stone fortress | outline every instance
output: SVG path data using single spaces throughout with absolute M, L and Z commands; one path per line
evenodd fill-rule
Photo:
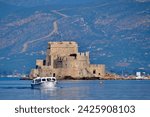
M 57 78 L 58 79 L 62 79 L 68 77 L 74 78 L 77 79 L 88 78 L 99 77 L 97 78 L 104 77 L 105 75 L 105 65 L 101 64 L 90 64 L 89 56 L 89 52 L 81 53 L 78 52 L 78 44 L 75 42 L 69 42 L 65 41 L 63 42 L 49 42 L 48 45 L 46 56 L 46 60 L 36 60 L 36 68 L 31 70 L 30 74 L 30 78 L 41 77 L 53 76 Z

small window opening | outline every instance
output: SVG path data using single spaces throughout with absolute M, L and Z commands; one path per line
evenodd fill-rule
M 93 70 L 93 74 L 96 74 L 96 70 Z
M 55 77 L 55 73 L 53 73 L 53 77 Z

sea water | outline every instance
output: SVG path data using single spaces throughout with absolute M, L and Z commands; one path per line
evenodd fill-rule
M 3 100 L 150 100 L 150 80 L 102 80 L 104 81 L 96 80 L 64 80 L 58 81 L 58 83 L 55 88 L 49 89 L 32 89 L 31 86 L 31 81 L 29 80 L 20 80 L 17 78 L 0 78 L 0 99 Z

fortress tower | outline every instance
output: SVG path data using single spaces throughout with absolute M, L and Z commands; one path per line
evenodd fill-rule
M 44 60 L 36 60 L 36 69 L 32 69 L 30 74 L 30 78 L 33 78 L 38 76 L 42 77 L 47 76 L 55 76 L 59 79 L 66 77 L 80 78 L 87 77 L 103 77 L 105 74 L 105 65 L 100 64 L 96 65 L 90 64 L 89 57 L 89 52 L 81 53 L 78 52 L 78 46 L 76 42 L 50 42 L 49 41 L 46 55 L 46 59 Z

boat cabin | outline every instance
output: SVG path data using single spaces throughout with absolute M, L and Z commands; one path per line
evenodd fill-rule
M 41 83 L 44 82 L 56 82 L 56 78 L 54 77 L 37 77 L 39 78 L 35 78 L 32 82 L 35 84 Z

